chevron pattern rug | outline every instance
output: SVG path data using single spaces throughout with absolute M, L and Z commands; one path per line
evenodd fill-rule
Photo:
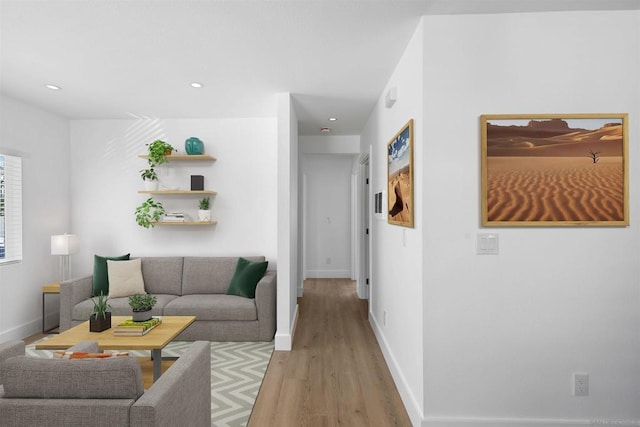
M 212 427 L 235 427 L 246 426 L 271 356 L 274 348 L 274 342 L 211 342 Z M 189 342 L 171 342 L 162 352 L 163 357 L 179 357 L 190 344 Z M 26 347 L 26 354 L 35 357 L 52 357 L 52 351 L 34 349 L 37 342 Z M 149 351 L 132 351 L 128 350 L 130 354 L 141 357 L 150 357 Z M 46 337 L 38 341 L 46 340 Z

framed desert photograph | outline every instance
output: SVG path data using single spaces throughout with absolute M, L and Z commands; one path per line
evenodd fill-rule
M 481 115 L 482 162 L 481 166 L 482 226 L 625 226 L 629 225 L 628 202 L 627 114 L 535 114 L 531 115 Z
M 387 146 L 388 186 L 388 223 L 408 227 L 414 227 L 413 180 L 413 118 L 391 139 Z

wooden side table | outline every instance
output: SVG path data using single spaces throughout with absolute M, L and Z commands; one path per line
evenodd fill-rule
M 45 325 L 46 321 L 45 299 L 46 295 L 51 294 L 60 294 L 60 282 L 54 282 L 44 285 L 42 288 L 42 328 L 43 334 L 50 332 L 57 333 L 53 331 L 59 327 L 59 324 L 51 328 L 47 329 Z

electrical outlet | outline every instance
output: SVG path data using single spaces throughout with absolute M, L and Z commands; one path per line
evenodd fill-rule
M 384 311 L 383 312 L 383 326 L 386 326 L 386 320 L 387 314 L 386 310 Z
M 573 395 L 577 397 L 582 397 L 589 396 L 589 377 L 588 373 L 573 373 Z
M 332 260 L 329 256 L 326 260 L 326 264 L 331 264 Z

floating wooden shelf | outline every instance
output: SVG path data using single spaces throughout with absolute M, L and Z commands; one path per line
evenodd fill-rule
M 160 189 L 158 190 L 138 190 L 138 194 L 159 195 L 216 195 L 217 191 L 207 190 L 190 190 L 168 189 Z M 180 161 L 216 161 L 215 157 L 208 155 L 171 154 L 166 156 L 167 162 Z M 217 224 L 217 221 L 186 221 L 182 222 L 170 221 L 158 221 L 151 224 L 161 226 L 209 226 Z M 145 159 L 149 159 L 149 156 L 140 154 L 137 157 Z
M 168 221 L 170 222 L 160 221 L 158 222 L 153 223 L 154 225 L 165 226 L 186 226 L 209 225 L 213 225 L 217 224 L 217 221 L 194 221 L 176 222 Z
M 167 161 L 178 160 L 206 160 L 215 161 L 216 159 L 215 157 L 208 155 L 187 155 L 177 154 L 174 154 L 166 156 Z M 148 155 L 138 155 L 138 157 L 146 159 L 148 158 Z
M 209 194 L 214 195 L 218 193 L 216 191 L 206 190 L 197 190 L 193 191 L 189 190 L 156 190 L 152 191 L 144 190 L 139 190 L 138 193 L 143 194 L 165 194 L 169 195 L 174 194 Z

